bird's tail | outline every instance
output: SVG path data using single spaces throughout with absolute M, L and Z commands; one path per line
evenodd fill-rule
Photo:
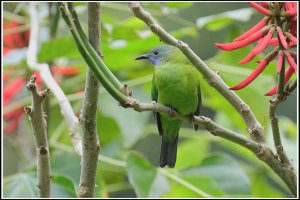
M 166 140 L 163 135 L 162 138 L 161 150 L 160 159 L 160 167 L 163 167 L 167 165 L 171 168 L 174 168 L 176 161 L 177 152 L 178 136 L 171 142 L 166 141 Z

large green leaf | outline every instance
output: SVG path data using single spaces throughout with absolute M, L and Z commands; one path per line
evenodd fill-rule
M 169 191 L 169 184 L 166 178 L 161 174 L 157 173 L 157 169 L 154 167 L 140 155 L 136 153 L 132 152 L 129 152 L 126 162 L 127 169 L 128 175 L 129 180 L 133 187 L 138 198 L 157 198 Z
M 62 188 L 69 193 L 72 197 L 76 197 L 76 187 L 77 187 L 73 181 L 72 181 L 68 178 L 62 175 L 55 175 L 53 174 L 51 178 L 52 182 L 54 183 L 61 188 Z M 56 194 L 58 197 L 60 196 Z
M 6 179 L 5 181 L 3 193 L 5 198 L 37 198 L 38 196 L 38 192 L 36 184 L 37 184 L 37 179 L 36 174 L 32 173 L 20 173 Z M 51 192 L 50 196 L 54 198 L 65 198 L 76 197 L 73 185 L 68 179 L 61 177 L 54 177 L 54 180 L 52 180 L 51 187 Z
M 80 157 L 74 154 L 63 151 L 56 151 L 51 154 L 51 159 L 52 173 L 58 175 L 62 175 L 70 180 L 71 180 L 77 185 L 78 185 L 80 177 Z
M 193 5 L 193 2 L 165 2 L 164 5 L 165 3 L 168 7 L 172 8 L 176 8 L 180 9 L 187 8 Z
M 250 182 L 248 178 L 239 165 L 231 156 L 221 153 L 214 153 L 203 159 L 201 165 L 197 167 L 183 171 L 182 173 L 187 176 L 204 176 L 212 178 L 215 180 L 219 187 L 221 187 L 225 193 L 230 194 L 250 194 L 251 190 L 250 186 Z
M 223 28 L 227 27 L 231 22 L 232 24 L 235 20 L 242 21 L 249 21 L 249 20 L 252 15 L 252 9 L 250 8 L 244 8 L 236 10 L 228 11 L 219 14 L 203 17 L 198 18 L 196 21 L 197 26 L 200 28 L 204 27 L 211 31 L 218 31 Z
M 76 58 L 80 55 L 75 42 L 72 36 L 67 36 L 69 37 L 58 38 L 50 40 L 42 44 L 40 49 L 39 51 L 38 58 L 39 62 L 45 62 L 53 60 L 53 59 L 61 57 Z
M 128 148 L 132 146 L 141 136 L 143 132 L 144 127 L 148 120 L 151 114 L 150 112 L 144 112 L 140 113 L 132 110 L 133 109 L 125 109 L 119 106 L 117 101 L 113 99 L 110 95 L 106 94 L 101 96 L 101 100 L 99 104 L 100 111 L 104 114 L 102 115 L 108 116 L 114 118 L 120 129 L 123 137 L 123 141 L 124 147 Z M 133 88 L 133 93 L 134 97 L 142 101 L 146 100 L 146 95 L 142 89 L 138 88 Z
M 178 148 L 176 165 L 176 169 L 182 169 L 195 166 L 199 164 L 202 159 L 207 153 L 209 150 L 209 144 L 208 139 L 207 137 L 201 138 L 196 138 L 195 136 L 195 139 L 189 140 L 185 140 L 184 142 L 180 143 L 179 144 Z
M 38 195 L 36 185 L 37 183 L 35 174 L 31 173 L 30 174 L 22 173 L 21 174 L 17 174 L 12 177 L 13 178 L 8 177 L 7 179 L 11 179 L 10 180 L 6 182 L 5 178 L 4 180 L 5 184 L 4 183 L 3 194 L 5 198 L 36 198 Z
M 253 196 L 257 197 L 266 198 L 283 198 L 285 197 L 283 194 L 282 190 L 278 190 L 278 186 L 276 189 L 276 185 L 274 183 L 272 184 L 270 180 L 268 180 L 266 175 L 269 174 L 265 171 L 267 170 L 258 170 L 257 172 L 253 172 L 250 177 L 252 185 L 252 192 Z
M 220 187 L 216 182 L 216 181 L 209 177 L 200 176 L 196 176 L 192 175 L 193 176 L 181 176 L 181 178 L 204 191 L 213 196 L 222 196 L 225 194 L 224 193 Z M 188 188 L 178 184 L 177 182 L 171 182 L 171 188 L 170 192 L 162 196 L 165 198 L 198 198 L 202 197 Z

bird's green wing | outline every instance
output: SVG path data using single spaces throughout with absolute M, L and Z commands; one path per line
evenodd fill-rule
M 152 100 L 157 102 L 158 98 L 158 91 L 156 86 L 154 82 L 154 76 L 153 74 L 152 85 L 151 96 Z M 160 135 L 163 135 L 163 132 L 161 120 L 160 113 L 156 112 L 153 112 L 155 117 L 156 117 L 156 119 L 158 130 Z
M 197 94 L 198 98 L 198 105 L 196 110 L 194 114 L 196 116 L 200 116 L 200 111 L 202 104 L 201 92 L 200 88 L 200 84 L 198 84 L 198 90 Z M 194 128 L 197 132 L 198 128 L 198 125 L 194 125 Z
M 152 83 L 151 96 L 152 100 L 157 102 L 158 97 L 158 93 L 157 88 L 154 82 L 154 74 L 153 76 Z

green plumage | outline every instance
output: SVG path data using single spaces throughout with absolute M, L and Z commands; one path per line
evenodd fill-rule
M 172 108 L 176 111 L 183 115 L 199 115 L 200 111 L 201 101 L 200 86 L 196 70 L 178 49 L 169 45 L 160 45 L 148 53 L 147 57 L 152 63 L 156 64 L 152 84 L 152 93 L 151 91 L 152 100 L 156 101 L 161 104 Z M 170 168 L 175 166 L 179 130 L 181 126 L 182 122 L 165 114 L 156 113 L 157 123 L 158 129 L 162 139 L 160 166 L 163 167 L 167 164 Z

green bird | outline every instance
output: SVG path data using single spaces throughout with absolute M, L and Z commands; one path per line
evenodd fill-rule
M 174 112 L 174 110 L 182 115 L 189 116 L 200 115 L 201 99 L 200 85 L 196 70 L 180 50 L 172 46 L 164 44 L 156 47 L 148 53 L 135 58 L 135 60 L 148 59 L 153 64 L 155 69 L 152 81 L 152 89 L 151 94 L 152 100 L 168 107 L 169 111 L 169 115 L 157 113 L 154 113 L 156 117 L 157 125 L 159 133 L 162 139 L 160 158 L 160 167 L 168 166 L 168 167 L 173 168 L 176 162 L 178 138 L 180 128 L 182 124 L 182 121 L 171 117 Z M 194 129 L 197 130 L 198 126 L 194 124 Z

